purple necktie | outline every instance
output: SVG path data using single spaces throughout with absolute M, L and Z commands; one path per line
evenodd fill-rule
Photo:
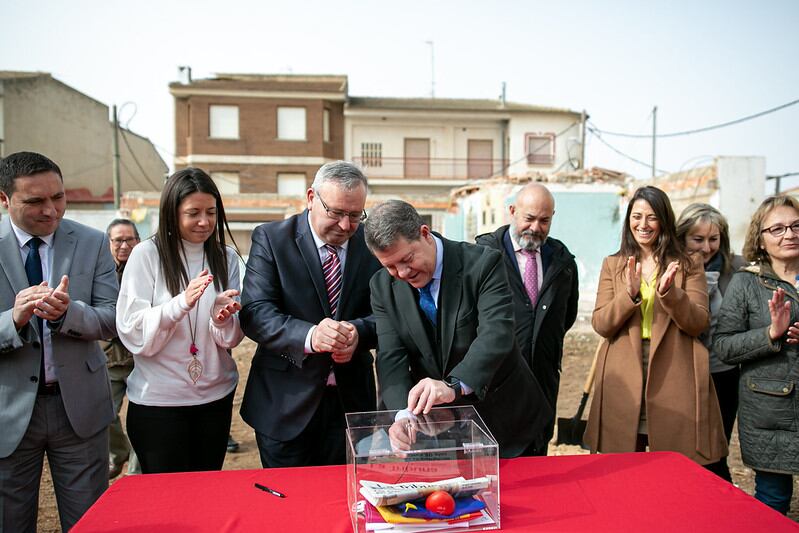
M 337 248 L 331 245 L 324 244 L 328 252 L 328 256 L 324 262 L 322 268 L 329 300 L 331 312 L 331 316 L 335 317 L 340 294 L 341 290 L 342 282 L 341 264 L 337 254 Z
M 536 252 L 527 250 L 522 250 L 523 255 L 527 256 L 527 262 L 525 268 L 523 282 L 531 303 L 534 307 L 536 303 L 538 295 L 538 270 L 537 265 Z

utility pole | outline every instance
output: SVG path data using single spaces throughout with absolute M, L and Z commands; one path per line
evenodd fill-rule
M 113 113 L 113 182 L 114 207 L 117 211 L 120 207 L 120 196 L 121 192 L 120 175 L 120 160 L 118 138 L 119 126 L 118 121 L 117 106 L 113 105 L 112 109 Z
M 580 144 L 581 148 L 580 159 L 580 164 L 579 168 L 584 170 L 585 166 L 584 162 L 585 154 L 586 130 L 586 111 L 583 109 L 581 113 L 581 139 Z
M 430 46 L 431 60 L 431 91 L 430 95 L 433 100 L 435 97 L 435 66 L 434 45 L 434 41 L 424 41 Z
M 656 177 L 656 134 L 657 112 L 657 106 L 654 106 L 652 113 L 653 120 L 652 121 L 653 126 L 652 135 L 652 178 Z

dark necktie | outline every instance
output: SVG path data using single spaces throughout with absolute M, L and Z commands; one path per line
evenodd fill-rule
M 32 237 L 28 242 L 29 251 L 25 263 L 25 269 L 28 280 L 30 286 L 36 286 L 43 282 L 43 272 L 41 260 L 39 253 L 39 248 L 43 241 L 38 237 Z M 42 318 L 36 317 L 40 333 L 42 330 Z
M 437 325 L 437 308 L 431 292 L 431 288 L 433 281 L 432 278 L 430 282 L 419 290 L 420 296 L 419 304 L 425 315 L 434 327 Z
M 337 247 L 330 245 L 324 244 L 328 252 L 328 256 L 324 262 L 322 268 L 329 300 L 331 312 L 331 316 L 335 317 L 342 285 L 342 281 L 341 264 L 337 254 Z
M 41 260 L 39 253 L 39 248 L 43 241 L 38 237 L 32 237 L 27 243 L 29 248 L 27 257 L 25 263 L 25 270 L 30 286 L 35 286 L 40 284 L 43 280 L 43 272 Z M 45 384 L 44 343 L 43 320 L 39 317 L 34 315 L 38 327 L 41 343 L 40 378 L 40 386 Z

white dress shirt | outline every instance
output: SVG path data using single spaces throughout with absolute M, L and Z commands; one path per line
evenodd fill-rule
M 60 280 L 51 280 L 53 255 L 52 251 L 53 247 L 54 234 L 38 237 L 44 242 L 38 249 L 42 267 L 43 280 L 46 280 L 51 288 L 57 287 Z M 52 383 L 58 380 L 52 350 L 52 344 L 49 327 L 44 319 L 42 332 L 44 353 L 44 364 L 45 374 L 44 378 L 46 383 Z M 17 239 L 20 250 L 23 267 L 26 261 L 29 251 L 28 241 L 33 237 L 10 221 L 12 228 Z M 35 314 L 30 320 L 36 320 Z

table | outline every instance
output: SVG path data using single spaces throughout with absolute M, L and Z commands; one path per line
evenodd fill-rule
M 799 525 L 772 510 L 679 454 L 667 452 L 585 455 L 520 458 L 500 461 L 501 531 L 586 531 L 683 531 L 768 532 L 799 531 Z M 258 531 L 295 532 L 301 531 L 334 532 L 351 531 L 346 498 L 346 468 L 342 466 L 127 476 L 112 485 L 73 529 L 73 533 L 104 532 L 235 532 Z M 282 499 L 253 487 L 256 482 L 285 493 L 287 497 Z

